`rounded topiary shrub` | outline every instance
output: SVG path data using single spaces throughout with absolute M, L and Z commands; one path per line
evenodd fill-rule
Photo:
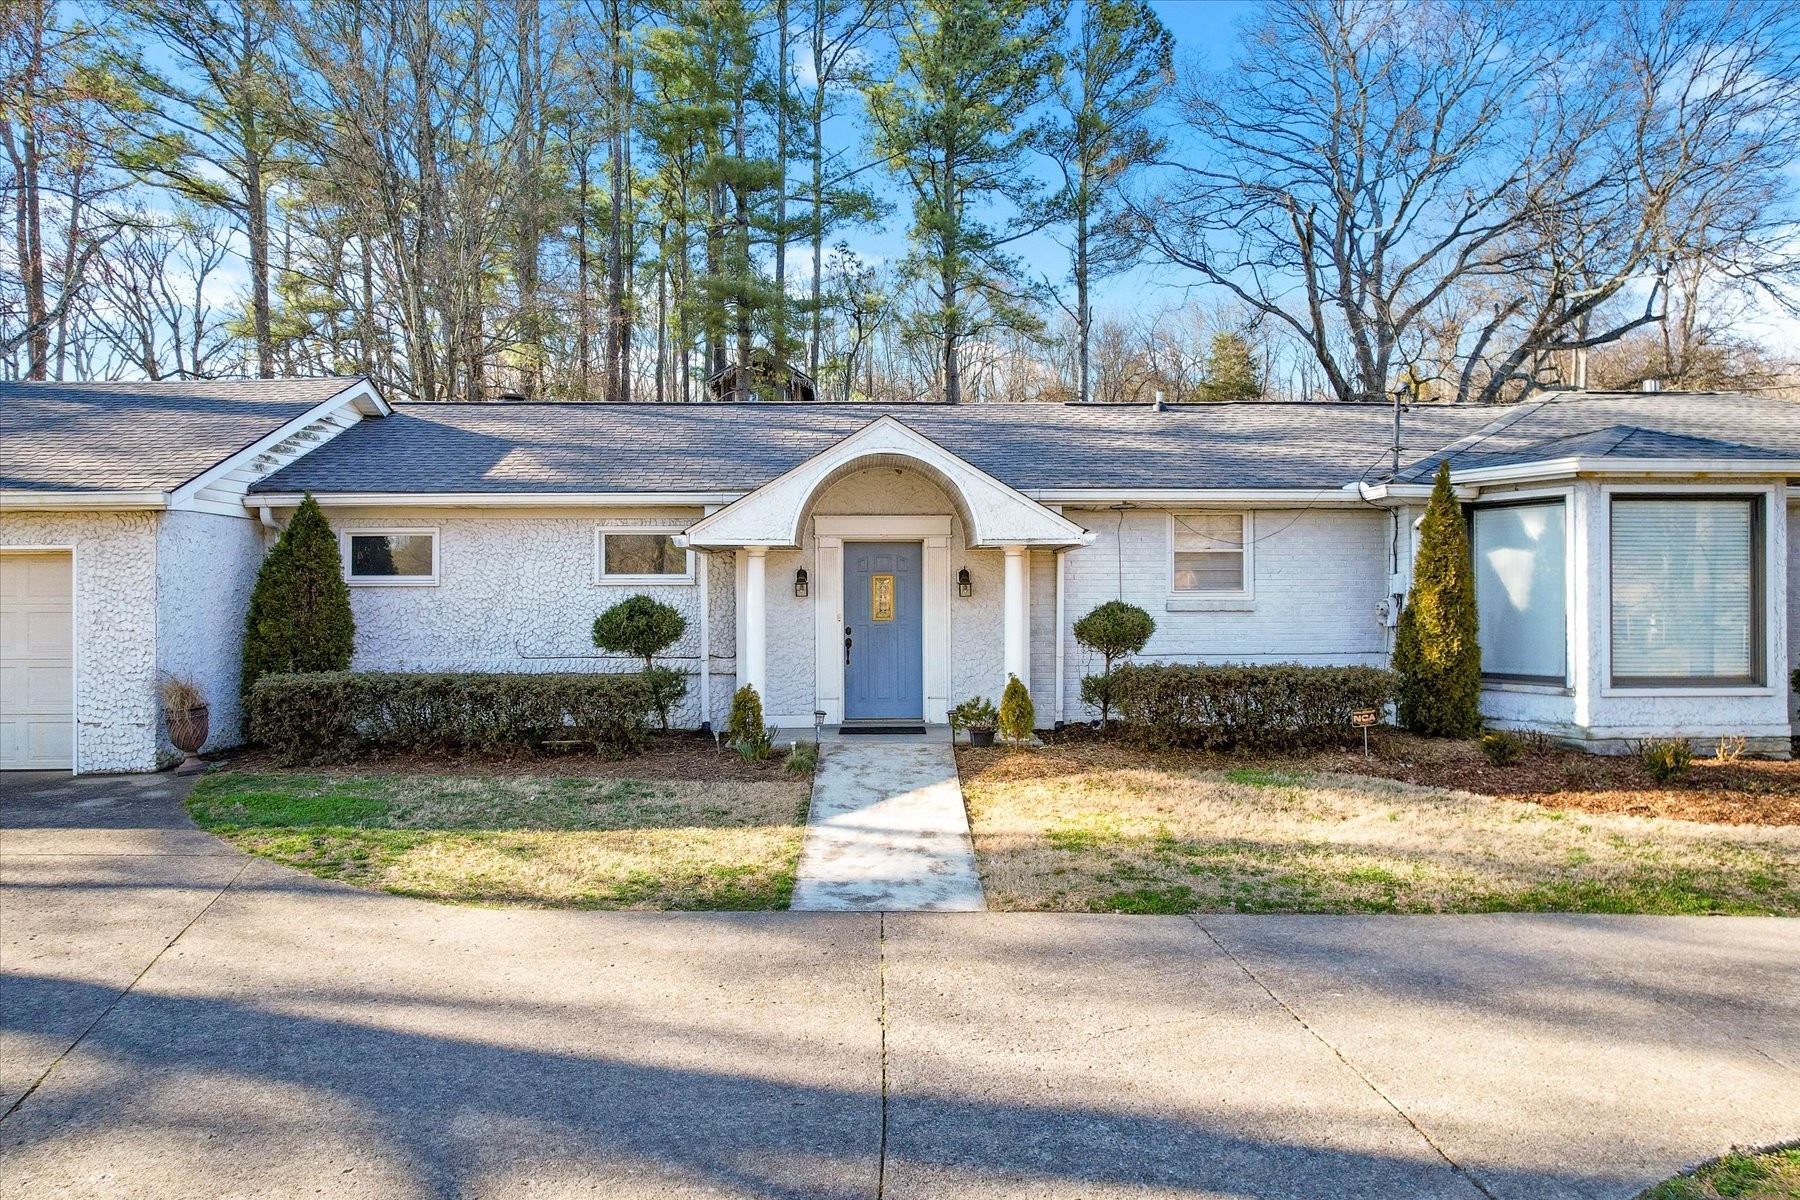
M 1473 737 L 1480 731 L 1480 655 L 1473 570 L 1466 527 L 1451 486 L 1448 464 L 1441 464 L 1422 528 L 1411 588 L 1396 631 L 1393 665 L 1400 678 L 1398 710 L 1402 726 L 1428 736 Z
M 682 636 L 686 629 L 686 620 L 679 611 L 646 595 L 639 594 L 630 597 L 610 607 L 594 621 L 593 641 L 596 646 L 609 652 L 641 658 L 647 670 L 652 666 L 654 656 L 666 650 Z
M 1114 706 L 1113 671 L 1115 663 L 1141 651 L 1154 633 L 1155 623 L 1150 614 L 1141 608 L 1118 600 L 1104 602 L 1075 622 L 1071 630 L 1079 644 L 1103 657 L 1102 674 L 1086 676 L 1081 683 L 1081 698 L 1084 704 L 1100 709 L 1102 724 L 1106 723 Z
M 344 580 L 336 536 L 315 499 L 308 493 L 262 563 L 249 603 L 242 653 L 241 684 L 246 703 L 256 681 L 265 675 L 347 670 L 353 655 L 355 625 L 347 586 Z

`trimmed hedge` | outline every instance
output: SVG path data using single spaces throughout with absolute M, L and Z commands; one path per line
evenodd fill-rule
M 369 752 L 504 753 L 539 749 L 547 740 L 590 740 L 599 753 L 620 758 L 643 746 L 655 700 L 639 674 L 423 673 L 339 671 L 265 676 L 255 684 L 248 699 L 248 731 L 251 742 L 269 748 L 286 765 L 336 763 Z
M 1395 699 L 1398 678 L 1390 671 L 1372 667 L 1320 667 L 1289 664 L 1265 665 L 1179 665 L 1139 664 L 1120 667 L 1115 674 L 1114 696 L 1130 736 L 1145 744 L 1159 747 L 1301 749 L 1347 743 L 1360 735 L 1350 724 L 1351 714 L 1360 709 L 1383 709 Z

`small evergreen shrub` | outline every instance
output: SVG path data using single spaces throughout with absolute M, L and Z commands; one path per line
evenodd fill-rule
M 1393 665 L 1400 677 L 1398 704 L 1400 722 L 1407 728 L 1427 736 L 1472 737 L 1480 730 L 1480 664 L 1473 568 L 1465 524 L 1451 486 L 1448 465 L 1440 465 L 1423 525 L 1412 585 L 1396 631 Z
M 1510 765 L 1522 757 L 1525 747 L 1523 739 L 1516 734 L 1506 730 L 1491 730 L 1483 733 L 1479 742 L 1480 748 L 1489 761 L 1500 766 Z
M 1122 721 L 1134 740 L 1155 747 L 1301 749 L 1344 744 L 1360 739 L 1360 732 L 1349 723 L 1357 710 L 1384 709 L 1394 698 L 1398 684 L 1394 673 L 1375 667 L 1319 667 L 1290 664 L 1256 665 L 1202 665 L 1134 664 L 1119 668 L 1115 680 Z
M 248 606 L 241 662 L 241 694 L 247 699 L 257 680 L 268 674 L 346 671 L 352 659 L 355 629 L 348 588 L 343 578 L 337 539 L 318 504 L 308 493 L 262 563 Z
M 537 750 L 550 741 L 579 739 L 591 742 L 599 753 L 619 758 L 638 749 L 646 739 L 651 697 L 640 676 L 628 674 L 428 673 L 339 671 L 264 676 L 245 699 L 250 740 L 271 750 L 285 765 L 309 765 L 344 761 L 362 754 L 400 752 L 502 754 Z
M 1035 728 L 1035 708 L 1027 689 L 1016 675 L 1010 675 L 1004 691 L 998 713 L 998 731 L 1016 745 L 1021 744 L 1031 737 Z
M 964 731 L 978 730 L 991 731 L 998 727 L 999 714 L 993 703 L 984 697 L 976 696 L 964 701 L 950 710 L 948 720 L 953 730 Z
M 1685 739 L 1669 739 L 1646 742 L 1638 748 L 1638 757 L 1645 770 L 1657 783 L 1669 783 L 1686 774 L 1693 764 L 1693 754 L 1691 746 Z
M 1084 677 L 1081 686 L 1082 703 L 1100 709 L 1103 726 L 1110 717 L 1110 710 L 1115 704 L 1111 684 L 1114 664 L 1142 651 L 1155 630 L 1155 621 L 1145 610 L 1118 600 L 1103 603 L 1075 622 L 1071 629 L 1079 645 L 1102 655 L 1103 673 Z
M 755 688 L 747 684 L 738 689 L 734 695 L 727 725 L 728 744 L 746 761 L 760 761 L 769 757 L 773 742 L 773 733 L 765 724 L 761 699 Z
M 678 610 L 640 593 L 610 607 L 595 620 L 592 636 L 595 646 L 613 653 L 642 658 L 645 682 L 650 689 L 663 732 L 669 731 L 669 713 L 687 693 L 686 673 L 673 668 L 654 666 L 654 656 L 665 651 L 684 634 L 687 622 Z

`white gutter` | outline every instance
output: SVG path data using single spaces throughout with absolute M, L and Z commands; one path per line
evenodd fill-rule
M 314 494 L 314 498 L 322 507 L 585 507 L 604 506 L 627 507 L 698 507 L 729 503 L 741 493 L 645 493 L 641 492 L 577 493 L 468 492 L 450 493 L 327 492 Z M 246 508 L 298 506 L 305 493 L 251 493 L 244 498 Z
M 1697 459 L 1628 459 L 1612 457 L 1576 455 L 1552 460 L 1542 460 L 1484 468 L 1453 469 L 1453 480 L 1459 484 L 1482 484 L 1533 481 L 1583 474 L 1623 475 L 1737 476 L 1800 475 L 1800 459 L 1759 460 Z
M 109 491 L 105 490 L 81 491 L 47 491 L 32 489 L 0 488 L 0 511 L 55 511 L 78 510 L 101 511 L 160 510 L 168 508 L 170 493 L 159 490 Z
M 1170 505 L 1227 503 L 1314 504 L 1336 500 L 1346 503 L 1357 503 L 1354 483 L 1340 486 L 1305 488 L 1131 489 L 1105 488 L 1083 488 L 1021 489 L 1023 495 L 1044 504 L 1063 504 L 1075 507 L 1091 504 L 1110 505 L 1121 502 L 1160 506 Z

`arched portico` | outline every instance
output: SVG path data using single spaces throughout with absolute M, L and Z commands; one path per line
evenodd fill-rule
M 881 543 L 915 544 L 922 560 L 920 665 L 924 706 L 915 718 L 942 723 L 952 702 L 953 615 L 969 598 L 959 596 L 952 559 L 980 549 L 1004 555 L 999 638 L 1004 647 L 1004 673 L 980 690 L 997 694 L 1010 674 L 1029 680 L 1028 556 L 1033 549 L 1060 550 L 1087 543 L 1090 534 L 885 414 L 842 441 L 688 528 L 684 539 L 697 550 L 732 550 L 738 553 L 739 679 L 769 698 L 771 654 L 782 664 L 805 649 L 788 643 L 809 635 L 813 668 L 812 706 L 834 725 L 845 717 L 845 630 L 858 614 L 845 605 L 845 547 Z M 888 466 L 928 482 L 943 496 L 942 512 L 895 514 L 872 492 L 858 511 L 814 512 L 820 498 L 842 481 Z M 770 596 L 789 609 L 786 599 L 770 589 L 769 556 L 808 550 L 810 620 L 806 634 L 770 616 Z

